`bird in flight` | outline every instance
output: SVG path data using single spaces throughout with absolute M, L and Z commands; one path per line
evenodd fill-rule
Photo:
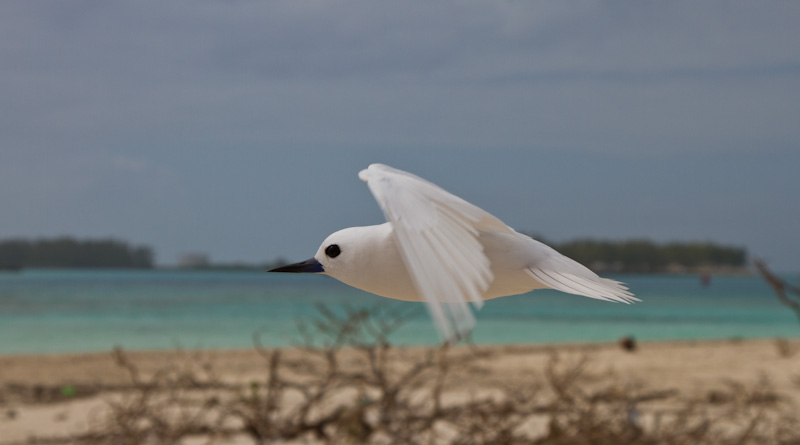
M 600 277 L 589 269 L 548 246 L 514 230 L 494 216 L 474 205 L 415 175 L 381 164 L 373 164 L 359 173 L 359 178 L 366 182 L 387 219 L 385 224 L 343 229 L 327 236 L 312 259 L 274 269 L 269 272 L 316 273 L 328 275 L 349 285 L 380 296 L 401 300 L 425 302 L 442 341 L 451 341 L 462 337 L 470 332 L 476 322 L 469 303 L 480 309 L 484 300 L 525 293 L 535 289 L 547 288 L 606 301 L 629 303 L 639 300 L 620 282 Z

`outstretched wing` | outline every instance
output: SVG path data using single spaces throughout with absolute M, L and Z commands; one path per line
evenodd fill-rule
M 442 340 L 449 340 L 467 334 L 474 325 L 475 320 L 467 302 L 471 302 L 479 309 L 483 303 L 482 296 L 494 278 L 490 268 L 490 263 L 478 239 L 478 231 L 499 231 L 514 233 L 511 229 L 494 216 L 433 184 L 409 173 L 380 164 L 373 164 L 359 173 L 359 177 L 367 183 L 388 221 L 392 223 L 397 245 L 418 292 L 424 299 Z

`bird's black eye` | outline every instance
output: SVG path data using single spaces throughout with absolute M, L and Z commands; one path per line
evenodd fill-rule
M 340 248 L 337 244 L 333 244 L 328 246 L 325 250 L 326 255 L 329 257 L 334 258 L 338 256 L 341 252 Z

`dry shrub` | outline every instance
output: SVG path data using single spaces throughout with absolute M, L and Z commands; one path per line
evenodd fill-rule
M 131 384 L 114 390 L 106 410 L 95 414 L 92 431 L 65 442 L 97 445 L 124 444 L 228 443 L 234 438 L 256 444 L 291 443 L 326 444 L 533 444 L 550 445 L 583 444 L 685 445 L 694 444 L 779 444 L 800 443 L 800 431 L 792 403 L 776 395 L 766 380 L 751 388 L 730 381 L 724 390 L 689 399 L 672 390 L 653 391 L 629 378 L 593 371 L 590 359 L 553 353 L 542 375 L 523 382 L 494 381 L 481 371 L 482 389 L 469 391 L 458 386 L 484 362 L 492 359 L 492 350 L 443 346 L 410 354 L 407 350 L 390 346 L 389 337 L 410 314 L 381 306 L 370 309 L 343 308 L 340 312 L 321 306 L 317 318 L 304 324 L 304 355 L 263 348 L 255 335 L 255 345 L 265 363 L 263 379 L 250 382 L 227 382 L 207 364 L 187 359 L 145 376 L 121 349 L 113 352 L 117 365 L 126 370 Z
M 797 349 L 795 345 L 788 340 L 784 338 L 776 338 L 774 341 L 775 348 L 779 356 L 783 358 L 789 358 L 793 356 Z

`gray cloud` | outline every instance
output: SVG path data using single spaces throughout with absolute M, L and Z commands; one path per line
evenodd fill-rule
M 657 3 L 605 1 L 501 2 L 237 1 L 87 1 L 9 1 L 0 6 L 0 205 L 23 209 L 0 229 L 0 235 L 67 231 L 80 234 L 117 233 L 156 243 L 168 262 L 180 251 L 204 248 L 226 258 L 254 257 L 254 239 L 267 234 L 265 226 L 288 227 L 298 218 L 330 213 L 332 219 L 296 225 L 319 238 L 335 228 L 379 215 L 353 175 L 369 162 L 383 160 L 436 179 L 455 162 L 468 178 L 496 159 L 491 175 L 504 176 L 502 165 L 524 162 L 544 168 L 528 175 L 517 169 L 501 182 L 505 190 L 522 190 L 546 204 L 544 214 L 511 198 L 490 197 L 485 202 L 502 204 L 495 213 L 532 221 L 533 229 L 565 237 L 585 226 L 551 222 L 548 215 L 559 215 L 582 224 L 580 213 L 562 214 L 558 204 L 589 188 L 591 198 L 575 207 L 602 213 L 593 203 L 603 197 L 598 181 L 627 196 L 598 217 L 595 236 L 641 235 L 737 238 L 755 223 L 731 221 L 735 213 L 777 211 L 785 189 L 765 167 L 754 174 L 752 192 L 731 185 L 732 175 L 716 167 L 718 159 L 735 159 L 726 169 L 746 171 L 758 156 L 790 157 L 800 141 L 796 119 L 800 114 L 800 4 L 793 2 L 678 1 Z M 639 175 L 611 165 L 596 175 L 584 166 L 553 199 L 536 193 L 546 162 L 582 165 L 587 158 L 645 171 L 640 184 L 611 181 L 605 175 Z M 704 176 L 728 185 L 693 201 L 690 188 L 708 189 Z M 324 188 L 282 186 L 296 177 L 310 175 Z M 454 176 L 451 183 L 478 197 L 491 193 Z M 698 226 L 687 230 L 676 216 L 689 210 L 698 213 Z M 274 241 L 269 250 L 291 255 L 297 247 L 287 239 Z M 708 166 L 687 179 L 681 177 L 681 162 Z M 776 246 L 774 239 L 794 236 L 780 231 L 758 245 Z M 800 216 L 800 209 L 791 206 L 789 215 Z M 659 170 L 666 158 L 674 165 Z M 283 197 L 267 191 L 286 190 Z
M 796 47 L 798 7 L 786 2 L 767 8 L 755 4 L 733 5 L 728 2 L 637 4 L 606 2 L 456 2 L 376 4 L 364 1 L 338 2 L 83 2 L 14 2 L 3 4 L 2 58 L 9 68 L 3 70 L 3 129 L 12 145 L 81 147 L 88 143 L 119 143 L 119 139 L 163 144 L 166 140 L 214 140 L 236 142 L 226 131 L 241 136 L 241 143 L 324 145 L 380 145 L 517 147 L 534 146 L 611 149 L 638 152 L 648 146 L 660 150 L 688 145 L 681 135 L 699 140 L 729 135 L 717 144 L 699 143 L 694 149 L 731 147 L 744 137 L 740 129 L 748 122 L 765 123 L 764 138 L 796 138 L 800 130 L 784 127 L 776 135 L 773 118 L 797 113 L 800 96 L 795 87 L 800 69 Z M 645 128 L 651 123 L 671 131 L 654 137 L 645 131 L 634 138 L 628 127 Z M 570 130 L 575 126 L 601 127 L 590 134 L 591 145 Z

